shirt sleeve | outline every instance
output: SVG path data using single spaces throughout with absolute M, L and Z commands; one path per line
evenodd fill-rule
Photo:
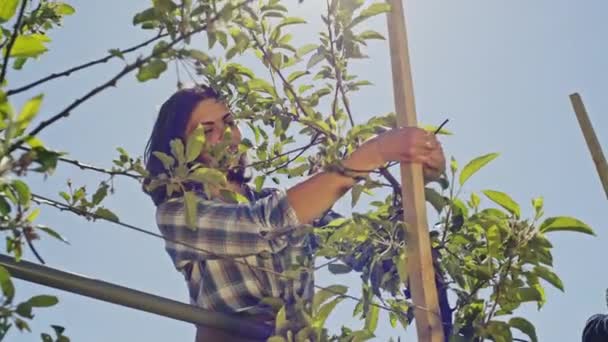
M 190 228 L 186 224 L 184 200 L 174 200 L 161 204 L 157 209 L 156 219 L 158 227 L 166 239 L 166 249 L 178 268 L 185 263 L 196 260 L 216 259 L 226 257 L 240 257 L 264 253 L 276 253 L 286 247 L 289 240 L 287 235 L 300 225 L 294 210 L 290 205 L 285 191 L 277 189 L 270 195 L 253 203 L 241 204 L 231 204 L 213 201 L 202 198 L 198 201 L 195 229 Z

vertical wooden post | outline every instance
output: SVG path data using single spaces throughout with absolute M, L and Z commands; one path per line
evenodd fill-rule
M 608 164 L 602 151 L 601 146 L 595 133 L 580 95 L 577 93 L 570 94 L 570 99 L 578 121 L 590 152 L 607 198 L 608 198 Z
M 440 342 L 445 340 L 439 308 L 435 274 L 433 265 L 427 219 L 424 191 L 424 182 L 422 168 L 419 164 L 401 163 L 402 194 L 406 227 L 407 251 L 407 270 L 413 302 L 417 306 L 414 311 L 418 337 L 418 342 Z M 417 126 L 417 120 L 409 55 L 405 18 L 402 0 L 388 0 L 392 10 L 388 13 L 388 27 L 394 94 L 397 120 L 398 126 Z

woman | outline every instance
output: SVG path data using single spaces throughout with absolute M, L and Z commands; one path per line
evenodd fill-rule
M 274 320 L 272 310 L 259 302 L 266 297 L 280 298 L 286 303 L 293 303 L 299 298 L 309 299 L 313 294 L 313 274 L 303 274 L 295 281 L 276 276 L 296 260 L 311 257 L 313 251 L 308 234 L 296 234 L 307 224 L 312 224 L 329 212 L 331 208 L 355 183 L 355 179 L 340 172 L 320 172 L 288 189 L 266 189 L 258 194 L 246 183 L 251 179 L 246 176 L 245 158 L 236 154 L 241 134 L 229 109 L 213 89 L 204 86 L 180 90 L 170 97 L 162 106 L 146 149 L 146 166 L 152 178 L 164 172 L 162 164 L 151 152 L 158 151 L 170 154 L 170 141 L 176 138 L 186 139 L 196 127 L 203 125 L 208 146 L 213 146 L 221 141 L 227 127 L 231 133 L 230 151 L 233 158 L 229 163 L 240 166 L 227 173 L 228 189 L 239 193 L 250 199 L 248 204 L 223 203 L 216 188 L 208 198 L 201 184 L 190 185 L 200 198 L 197 208 L 196 230 L 187 228 L 185 222 L 185 209 L 179 193 L 169 197 L 161 187 L 149 193 L 157 207 L 156 218 L 160 230 L 168 239 L 181 241 L 196 246 L 197 250 L 167 241 L 166 249 L 176 268 L 183 273 L 187 283 L 192 305 L 270 323 Z M 374 170 L 391 161 L 422 163 L 426 179 L 433 179 L 442 174 L 445 168 L 445 160 L 441 146 L 434 135 L 417 128 L 397 128 L 381 134 L 363 144 L 342 162 L 346 169 L 357 170 L 359 177 L 365 174 L 359 170 Z M 207 327 L 197 327 L 197 341 L 239 341 L 225 332 Z M 203 151 L 197 161 L 208 166 L 216 161 L 207 149 Z

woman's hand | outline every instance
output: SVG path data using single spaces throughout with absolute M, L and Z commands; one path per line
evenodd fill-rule
M 405 127 L 391 130 L 383 133 L 361 145 L 344 163 L 347 168 L 358 170 L 373 170 L 383 166 L 387 163 L 395 161 L 397 162 L 416 163 L 422 164 L 424 172 L 425 178 L 428 181 L 436 180 L 445 170 L 446 163 L 442 147 L 434 134 L 419 128 L 413 127 Z
M 378 154 L 382 159 L 383 164 L 392 161 L 403 162 L 420 163 L 431 168 L 439 168 L 442 161 L 442 155 L 441 146 L 434 134 L 419 128 L 413 127 L 405 127 L 390 130 L 381 134 L 373 139 Z
M 419 163 L 423 165 L 426 180 L 438 177 L 445 170 L 445 160 L 441 146 L 434 134 L 419 128 L 405 127 L 390 130 L 379 135 L 361 145 L 349 156 L 342 163 L 345 168 L 364 177 L 369 171 L 377 169 L 392 161 L 414 163 Z M 291 188 L 287 191 L 289 202 L 294 209 L 298 220 L 302 223 L 309 223 L 319 217 L 352 187 L 356 180 L 349 178 L 334 172 L 322 172 Z
M 413 127 L 405 127 L 386 132 L 376 138 L 376 148 L 384 163 L 392 161 L 404 162 L 421 163 L 423 167 L 424 177 L 427 182 L 436 180 L 444 173 L 446 166 L 446 161 L 441 144 L 437 139 L 435 135 L 422 129 Z
M 446 160 L 440 142 L 436 148 L 431 151 L 429 155 L 428 161 L 423 165 L 424 178 L 426 183 L 433 181 L 438 180 L 445 171 L 446 167 Z

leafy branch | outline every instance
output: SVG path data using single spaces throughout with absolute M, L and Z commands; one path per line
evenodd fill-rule
M 78 65 L 63 71 L 54 73 L 35 81 L 20 87 L 6 91 L 6 95 L 9 96 L 26 91 L 49 81 L 62 77 L 66 77 L 78 71 L 86 69 L 99 64 L 106 63 L 115 58 L 123 58 L 124 55 L 138 50 L 162 38 L 169 36 L 169 33 L 163 33 L 161 29 L 157 35 L 141 43 L 125 49 L 114 51 L 102 58 Z
M 14 27 L 13 32 L 7 44 L 3 62 L 2 67 L 0 73 L 0 84 L 4 83 L 8 65 L 9 58 L 13 47 L 16 41 L 19 34 L 21 28 L 21 24 L 25 11 L 26 5 L 27 7 L 28 0 L 21 0 L 21 6 Z

